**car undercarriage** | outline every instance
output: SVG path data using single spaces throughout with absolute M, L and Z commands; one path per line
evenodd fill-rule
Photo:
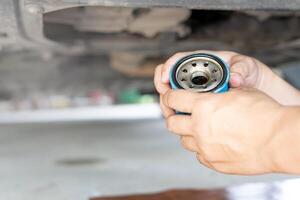
M 261 0 L 250 1 L 242 0 L 213 1 L 209 0 L 198 1 L 194 0 L 175 1 L 171 0 L 142 1 L 138 0 L 41 0 L 2 0 L 0 4 L 0 20 L 2 25 L 0 31 L 0 83 L 0 94 L 4 99 L 17 98 L 34 93 L 63 93 L 83 87 L 82 90 L 93 90 L 98 85 L 122 90 L 122 86 L 134 85 L 148 91 L 153 90 L 152 79 L 154 68 L 176 52 L 202 50 L 229 50 L 255 57 L 274 68 L 299 60 L 300 36 L 300 0 L 273 1 Z M 49 78 L 48 74 L 57 74 Z M 107 65 L 112 71 L 106 70 Z M 104 76 L 103 81 L 97 80 Z M 81 61 L 74 64 L 74 60 Z M 96 73 L 100 76 L 93 77 Z M 7 67 L 12 65 L 16 67 Z

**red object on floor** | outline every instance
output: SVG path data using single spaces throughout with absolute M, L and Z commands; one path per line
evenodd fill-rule
M 247 200 L 254 200 L 258 199 L 269 200 L 300 200 L 300 179 L 291 179 L 268 183 L 256 183 L 244 184 L 226 188 L 222 189 L 198 190 L 191 190 L 187 189 L 183 190 L 171 190 L 159 193 L 152 194 L 128 195 L 124 196 L 106 197 L 91 198 L 90 200 Z
M 136 195 L 123 196 L 111 197 L 105 197 L 95 198 L 89 199 L 92 200 L 227 200 L 226 195 L 224 190 L 171 190 L 163 192 L 154 194 Z

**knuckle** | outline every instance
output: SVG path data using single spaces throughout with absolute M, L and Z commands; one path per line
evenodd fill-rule
M 214 162 L 211 162 L 207 156 L 208 155 L 197 153 L 197 158 L 199 162 L 216 171 L 218 171 L 218 169 Z
M 237 62 L 242 63 L 243 63 L 248 66 L 251 66 L 255 64 L 255 59 L 251 57 L 239 54 L 239 55 L 234 56 L 233 59 L 233 63 L 239 63 Z
M 232 61 L 236 61 L 234 62 L 244 60 L 246 56 L 241 54 L 236 54 L 238 55 L 234 55 L 232 58 Z
M 166 125 L 167 129 L 171 132 L 173 132 L 174 128 L 174 121 L 172 116 L 171 116 L 167 118 L 166 121 Z
M 254 69 L 255 66 L 257 66 L 257 60 L 254 58 L 248 56 L 242 55 L 238 55 L 233 57 L 235 58 L 232 60 L 232 65 L 231 69 L 234 71 L 237 70 L 243 74 L 247 75 L 248 74 L 249 74 L 252 69 Z
M 230 167 L 226 164 L 224 164 L 226 160 L 221 159 L 220 161 L 220 156 L 216 155 L 214 150 L 209 147 L 204 147 L 202 146 L 200 150 L 201 152 L 201 154 L 198 153 L 202 160 L 205 160 L 207 164 L 207 166 L 214 170 L 219 172 L 222 173 L 231 173 L 231 167 Z M 223 157 L 222 155 L 221 157 Z
M 181 144 L 185 149 L 189 149 L 189 145 L 188 138 L 186 137 L 181 137 L 180 140 Z
M 198 152 L 197 151 L 196 157 L 199 162 L 203 164 L 204 164 L 204 156 Z
M 253 58 L 245 55 L 238 54 L 237 56 L 236 54 L 233 58 L 233 62 L 238 63 L 236 62 L 241 62 L 246 64 L 247 66 L 251 66 L 256 64 L 256 60 Z
M 171 100 L 173 95 L 173 91 L 172 90 L 168 90 L 170 91 L 167 91 L 165 95 L 163 97 L 163 102 L 165 106 L 170 107 L 171 105 L 172 100 L 171 102 Z
M 251 57 L 247 56 L 245 56 L 244 61 L 247 65 L 252 66 L 256 64 L 255 59 Z
M 203 153 L 197 152 L 196 156 L 199 162 L 205 165 L 208 165 L 209 164 L 204 154 Z
M 182 145 L 185 145 L 185 139 L 186 141 L 185 137 L 180 137 L 180 141 Z

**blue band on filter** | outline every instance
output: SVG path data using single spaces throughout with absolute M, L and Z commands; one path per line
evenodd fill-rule
M 227 75 L 225 80 L 224 83 L 220 86 L 214 91 L 212 92 L 215 93 L 220 93 L 227 92 L 229 89 L 230 71 L 229 66 L 226 62 L 219 58 L 224 63 L 226 67 L 227 73 L 226 73 Z
M 215 57 L 224 64 L 226 72 L 222 74 L 224 74 L 226 75 L 225 79 L 222 84 L 223 85 L 220 85 L 215 89 L 211 92 L 216 93 L 221 93 L 225 92 L 229 90 L 229 86 L 230 72 L 229 65 L 224 61 L 220 58 L 214 55 L 206 54 L 207 53 L 201 54 L 201 53 L 199 54 L 193 54 L 188 56 L 191 56 L 196 55 L 194 56 L 200 55 L 198 56 L 204 55 L 208 56 L 207 55 Z M 176 83 L 176 80 L 174 80 L 175 76 L 174 77 L 174 73 L 176 73 L 176 69 L 175 68 L 182 59 L 185 59 L 183 58 L 182 58 L 173 66 L 170 72 L 170 84 L 172 89 L 179 89 Z

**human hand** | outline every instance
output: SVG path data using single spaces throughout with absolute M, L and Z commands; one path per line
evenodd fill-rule
M 238 54 L 238 53 L 227 51 L 195 51 L 193 52 L 187 52 L 177 53 L 171 57 L 163 64 L 159 65 L 156 69 L 154 79 L 155 86 L 157 90 L 161 95 L 171 89 L 169 83 L 169 77 L 170 71 L 177 61 L 186 56 L 195 53 L 208 53 L 213 54 L 219 57 L 227 63 L 230 67 L 230 73 L 231 71 L 230 80 L 230 87 L 234 88 L 243 87 L 241 86 L 250 87 L 255 87 L 259 89 L 259 85 L 261 85 L 262 75 L 263 68 L 267 68 L 262 64 L 252 58 Z M 163 114 L 166 118 L 169 115 L 174 113 L 174 111 L 162 104 L 160 99 L 160 106 L 163 112 Z M 273 72 L 266 72 L 266 74 L 270 74 Z
M 264 64 L 253 58 L 233 52 L 227 51 L 196 51 L 190 52 L 177 53 L 171 57 L 161 66 L 162 70 L 161 72 L 162 74 L 162 83 L 169 84 L 169 75 L 171 67 L 181 58 L 194 53 L 209 53 L 217 56 L 223 59 L 227 63 L 229 64 L 231 74 L 230 85 L 232 88 L 243 87 L 253 87 L 262 90 L 264 85 L 263 82 L 266 76 L 272 76 L 273 72 L 266 66 Z
M 181 58 L 194 53 L 209 53 L 217 56 L 224 60 L 230 67 L 230 88 L 248 87 L 255 88 L 267 94 L 274 99 L 283 105 L 300 105 L 300 92 L 290 85 L 278 76 L 268 67 L 259 61 L 253 58 L 233 52 L 227 51 L 195 51 L 193 52 L 188 52 L 178 53 L 169 58 L 164 64 L 159 65 L 156 69 L 155 76 L 154 80 L 157 91 L 161 94 L 163 94 L 170 89 L 169 82 L 169 74 L 172 67 Z M 162 109 L 166 112 L 173 112 L 161 105 Z
M 209 167 L 225 173 L 244 174 L 257 174 L 271 172 L 300 173 L 298 167 L 298 155 L 293 152 L 298 152 L 298 145 L 293 145 L 290 150 L 283 151 L 283 146 L 291 144 L 297 143 L 298 133 L 299 127 L 295 121 L 299 121 L 299 110 L 292 107 L 286 107 L 285 110 L 292 110 L 284 117 L 281 116 L 283 105 L 300 105 L 300 96 L 298 91 L 272 72 L 270 69 L 258 61 L 232 52 L 196 51 L 176 54 L 165 63 L 157 67 L 154 79 L 156 88 L 160 95 L 160 103 L 163 114 L 166 119 L 169 129 L 173 131 L 170 120 L 178 118 L 182 120 L 182 123 L 174 124 L 183 127 L 186 122 L 188 128 L 198 137 L 186 135 L 182 135 L 182 141 L 186 148 L 196 152 L 200 161 Z M 199 106 L 194 105 L 187 94 L 192 92 L 186 91 L 172 91 L 169 84 L 169 72 L 172 66 L 181 58 L 190 54 L 199 52 L 210 53 L 220 57 L 230 65 L 231 76 L 230 83 L 231 88 L 240 88 L 238 89 L 232 89 L 228 92 L 223 94 L 206 94 L 193 93 L 199 97 L 199 105 L 209 108 L 200 112 Z M 193 109 L 194 106 L 198 107 L 200 113 L 206 117 L 207 121 L 200 121 L 196 120 L 195 114 L 190 116 L 182 115 L 175 115 L 174 110 L 183 111 L 167 103 L 164 103 L 164 96 L 171 94 L 174 92 L 180 94 L 175 102 L 180 102 L 185 101 Z M 224 160 L 221 162 L 216 162 L 209 160 L 215 151 Z M 275 132 L 280 123 L 284 128 L 281 127 L 281 134 Z M 207 139 L 205 134 L 213 135 L 215 140 L 211 140 Z M 201 104 L 200 96 L 207 97 L 207 101 Z M 206 127 L 206 132 L 201 133 L 194 130 L 199 130 L 202 127 Z M 253 101 L 253 105 L 239 100 L 240 98 L 246 100 Z M 278 118 L 285 118 L 285 122 L 278 123 Z M 210 145 L 213 141 L 219 142 L 214 145 Z M 271 141 L 277 137 L 276 143 Z M 262 93 L 252 88 L 259 89 Z M 222 100 L 225 95 L 227 100 Z M 188 122 L 192 121 L 192 127 Z M 194 127 L 200 127 L 197 129 L 191 129 Z M 277 157 L 275 163 L 273 157 Z M 207 145 L 201 145 L 207 142 Z
M 170 131 L 181 136 L 182 145 L 187 149 L 197 154 L 197 157 L 200 162 L 210 168 L 223 173 L 248 175 L 274 172 L 277 170 L 274 160 L 272 141 L 276 136 L 276 128 L 282 116 L 282 106 L 265 94 L 255 89 L 246 88 L 242 89 L 232 89 L 228 92 L 220 94 L 206 93 L 195 93 L 185 90 L 168 90 L 162 97 L 162 103 L 167 107 L 182 112 L 191 113 L 191 115 L 177 115 L 171 112 L 166 119 L 167 126 Z

